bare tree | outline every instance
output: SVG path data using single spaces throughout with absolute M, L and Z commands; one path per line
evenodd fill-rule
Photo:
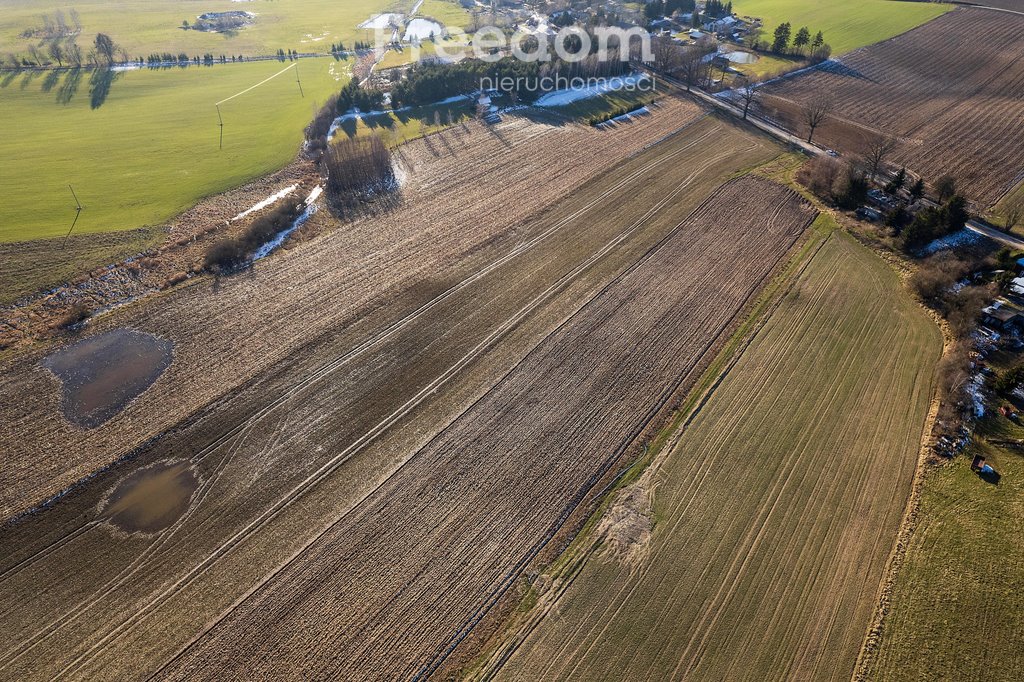
M 743 104 L 743 119 L 746 120 L 750 108 L 759 98 L 760 93 L 757 89 L 758 81 L 752 77 L 744 77 L 739 86 L 738 91 Z
M 1018 196 L 1008 201 L 1004 210 L 1005 221 L 1004 226 L 1006 231 L 1010 232 L 1013 228 L 1019 224 L 1024 216 L 1024 196 Z
M 811 143 L 816 130 L 826 119 L 832 111 L 833 107 L 833 99 L 830 94 L 822 92 L 811 98 L 803 107 L 802 113 L 809 130 L 807 142 Z
M 77 68 L 82 66 L 83 58 L 81 48 L 70 38 L 65 49 L 66 53 L 66 58 L 71 66 Z
M 864 148 L 863 155 L 869 171 L 871 181 L 873 182 L 881 169 L 886 159 L 897 147 L 897 140 L 891 136 L 887 135 L 874 134 L 864 137 Z
M 118 47 L 110 36 L 100 32 L 96 37 L 94 43 L 97 63 L 107 66 L 111 66 L 115 63 Z
M 694 86 L 699 85 L 704 69 L 705 65 L 703 61 L 703 55 L 700 50 L 694 48 L 690 48 L 681 53 L 678 70 L 682 76 L 688 91 Z
M 63 61 L 65 57 L 65 52 L 64 47 L 60 40 L 55 40 L 48 44 L 48 53 L 50 57 L 58 63 L 58 67 L 63 67 Z
M 679 68 L 681 61 L 681 56 L 679 47 L 670 40 L 659 37 L 652 38 L 652 51 L 655 66 L 664 73 L 671 75 L 675 73 Z
M 33 44 L 28 47 L 30 57 L 35 64 L 39 66 L 45 66 L 46 62 L 46 57 L 36 45 Z

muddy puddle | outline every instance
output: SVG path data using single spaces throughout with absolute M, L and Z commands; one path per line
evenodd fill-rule
M 41 364 L 59 378 L 62 385 L 62 410 L 66 418 L 73 423 L 88 428 L 98 426 L 118 413 L 131 401 L 147 389 L 171 363 L 173 343 L 146 333 L 128 329 L 118 329 L 82 340 L 47 357 Z
M 155 532 L 169 527 L 186 511 L 199 482 L 194 469 L 185 461 L 172 462 L 161 462 L 134 472 L 119 483 L 111 493 L 103 509 L 103 517 L 118 528 L 127 532 Z

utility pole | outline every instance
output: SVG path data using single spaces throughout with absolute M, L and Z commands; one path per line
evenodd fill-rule
M 76 194 L 73 189 L 73 187 L 69 184 L 68 186 L 73 196 L 76 203 L 76 213 L 72 224 L 62 243 L 62 249 L 66 247 L 66 243 L 72 232 L 83 209 L 83 207 L 80 203 Z
M 222 150 L 223 148 L 223 128 L 224 126 L 222 117 L 221 112 L 219 108 L 219 104 L 215 104 L 218 114 L 220 133 L 220 138 L 219 149 Z

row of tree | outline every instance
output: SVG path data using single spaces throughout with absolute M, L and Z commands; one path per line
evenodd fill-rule
M 330 45 L 330 54 L 335 55 L 339 55 L 347 52 L 350 50 L 341 42 Z M 373 44 L 369 42 L 356 40 L 353 45 L 352 50 L 357 52 L 365 50 L 373 49 Z
M 344 114 L 355 109 L 365 112 L 377 109 L 382 105 L 384 98 L 384 92 L 371 88 L 363 88 L 354 78 L 345 85 L 335 99 L 335 110 L 337 114 Z
M 815 61 L 823 61 L 831 55 L 831 46 L 825 43 L 823 34 L 820 30 L 812 37 L 810 31 L 806 26 L 799 28 L 794 37 L 792 26 L 789 22 L 783 22 L 775 30 L 770 50 L 779 55 L 792 54 L 809 57 Z
M 42 46 L 30 45 L 28 56 L 19 56 L 9 52 L 0 63 L 0 67 L 14 69 L 51 66 L 55 64 L 59 67 L 67 66 L 77 68 L 84 66 L 92 68 L 107 68 L 119 62 L 127 62 L 129 58 L 127 52 L 117 45 L 109 35 L 100 32 L 94 40 L 91 51 L 84 54 L 73 37 L 53 39 Z
M 65 38 L 80 33 L 82 29 L 82 23 L 77 10 L 71 8 L 66 16 L 62 9 L 55 10 L 52 14 L 44 13 L 41 17 L 44 25 L 26 29 L 19 35 L 26 39 L 40 39 L 47 41 Z
M 526 62 L 510 56 L 493 63 L 472 59 L 450 64 L 423 63 L 412 66 L 403 80 L 395 84 L 392 90 L 392 103 L 396 106 L 415 106 L 428 104 L 480 89 L 482 82 L 490 83 L 499 91 L 509 96 L 513 101 L 532 102 L 549 90 L 561 86 L 576 78 L 610 77 L 620 75 L 629 70 L 628 62 L 618 58 L 617 51 L 604 61 L 593 54 L 577 62 L 567 62 L 557 59 L 547 62 Z

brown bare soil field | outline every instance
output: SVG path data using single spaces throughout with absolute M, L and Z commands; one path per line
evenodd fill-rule
M 158 304 L 120 308 L 91 324 L 86 333 L 125 326 L 152 333 L 175 342 L 175 361 L 159 381 L 124 412 L 99 428 L 83 432 L 58 417 L 58 383 L 37 364 L 51 346 L 35 346 L 4 360 L 0 380 L 0 436 L 8 462 L 0 472 L 0 519 L 36 504 L 108 464 L 295 352 L 303 343 L 396 299 L 410 310 L 446 288 L 455 272 L 471 273 L 475 258 L 486 258 L 485 249 L 512 251 L 521 239 L 522 223 L 573 189 L 700 115 L 698 107 L 683 100 L 669 100 L 658 115 L 608 134 L 577 125 L 548 126 L 512 117 L 499 126 L 457 128 L 412 144 L 401 153 L 408 178 L 400 208 L 382 216 L 358 221 L 258 264 L 252 271 L 227 279 L 202 278 L 157 297 Z M 236 214 L 238 204 L 221 213 L 225 220 Z
M 981 0 L 977 2 L 967 3 L 985 7 L 989 7 L 1007 10 L 1017 12 L 1024 12 L 1024 0 Z
M 895 135 L 901 143 L 891 162 L 903 164 L 931 182 L 945 173 L 956 178 L 962 191 L 974 201 L 988 207 L 1024 178 L 1024 16 L 984 9 L 960 8 L 891 40 L 858 50 L 834 62 L 766 86 L 762 110 L 766 117 L 795 132 L 807 136 L 799 105 L 821 92 L 830 94 L 835 100 L 835 113 L 815 134 L 815 142 L 853 155 L 862 150 L 865 133 Z
M 497 128 L 451 131 L 405 149 L 406 203 L 394 213 L 331 229 L 233 279 L 197 282 L 112 313 L 95 328 L 129 326 L 176 341 L 174 365 L 121 415 L 92 431 L 71 430 L 58 419 L 56 382 L 24 355 L 10 376 L 40 385 L 53 445 L 41 447 L 55 472 L 64 460 L 85 471 L 122 456 L 116 439 L 141 444 L 131 456 L 79 486 L 50 508 L 0 528 L 0 678 L 43 679 L 59 674 L 78 679 L 136 679 L 155 671 L 283 565 L 354 510 L 365 514 L 364 500 L 393 476 L 403 475 L 405 464 L 594 296 L 676 227 L 713 189 L 740 170 L 763 163 L 780 153 L 775 144 L 683 102 L 669 101 L 642 127 L 623 126 L 611 136 L 575 126 L 555 127 L 511 119 Z M 158 508 L 125 509 L 144 495 L 124 488 L 141 470 L 174 472 L 173 480 L 149 480 L 182 496 Z M 39 485 L 48 475 L 6 431 L 3 440 L 18 448 L 19 458 L 3 468 Z M 421 501 L 457 505 L 456 489 L 435 488 Z M 700 239 L 723 239 L 735 229 L 723 222 Z M 699 250 L 717 269 L 734 267 L 725 259 Z M 35 400 L 9 378 L 5 389 Z M 608 430 L 602 436 L 622 443 L 628 435 Z M 152 526 L 157 518 L 162 529 L 148 533 L 126 530 Z M 702 270 L 701 287 L 720 287 Z M 167 517 L 183 506 L 183 514 L 164 529 Z M 395 544 L 392 558 L 411 554 Z M 750 267 L 771 269 L 768 257 Z M 712 325 L 712 317 L 701 317 L 693 325 Z M 19 437 L 39 438 L 26 428 Z M 698 364 L 698 357 L 672 358 Z
M 273 678 L 287 675 L 342 679 L 400 679 L 433 672 L 509 586 L 666 402 L 691 380 L 703 356 L 727 333 L 732 320 L 817 213 L 793 192 L 765 180 L 750 177 L 727 184 L 646 256 L 537 347 L 499 383 L 356 508 L 338 520 L 160 672 L 169 679 Z
M 939 329 L 905 290 L 891 266 L 844 233 L 836 230 L 802 267 L 768 318 L 681 429 L 664 435 L 667 444 L 640 478 L 621 492 L 596 530 L 534 584 L 534 605 L 478 672 L 481 679 L 528 680 L 849 680 L 878 598 L 879 586 L 911 487 L 942 344 Z

